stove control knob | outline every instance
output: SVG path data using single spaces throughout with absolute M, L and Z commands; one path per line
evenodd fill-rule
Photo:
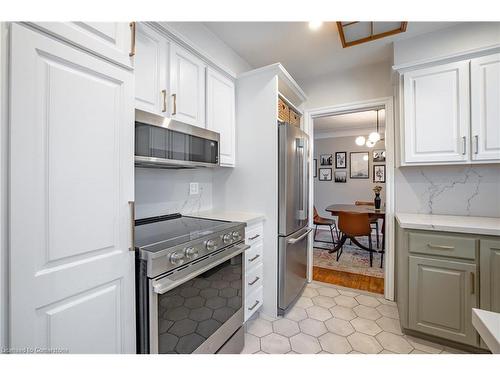
M 233 240 L 237 241 L 241 240 L 241 234 L 239 232 L 235 231 L 232 234 L 232 236 Z
M 206 249 L 209 251 L 211 251 L 215 249 L 216 247 L 216 242 L 213 240 L 207 240 L 205 244 L 206 245 Z
M 175 252 L 171 254 L 169 259 L 171 264 L 178 266 L 183 264 L 184 262 L 184 253 L 176 251 L 177 252 Z
M 192 247 L 187 247 L 184 251 L 184 253 L 185 257 L 189 259 L 193 259 L 197 257 L 199 253 L 197 249 Z
M 223 240 L 224 244 L 228 244 L 230 243 L 232 239 L 232 235 L 228 233 L 223 236 Z

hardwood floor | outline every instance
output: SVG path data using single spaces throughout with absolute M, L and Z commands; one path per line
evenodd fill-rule
M 342 286 L 360 290 L 363 290 L 375 293 L 384 294 L 384 279 L 376 277 L 351 273 L 347 272 L 328 269 L 314 266 L 313 269 L 313 280 Z

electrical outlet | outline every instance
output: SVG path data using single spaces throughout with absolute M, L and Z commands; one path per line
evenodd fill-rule
M 189 192 L 190 195 L 195 195 L 199 194 L 199 183 L 195 182 L 191 182 L 193 183 L 190 183 L 190 187 Z

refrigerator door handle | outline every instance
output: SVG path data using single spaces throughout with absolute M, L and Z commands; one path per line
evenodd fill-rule
M 312 228 L 308 228 L 306 232 L 297 238 L 293 238 L 288 240 L 289 245 L 290 244 L 294 244 L 300 241 L 309 234 L 312 230 Z

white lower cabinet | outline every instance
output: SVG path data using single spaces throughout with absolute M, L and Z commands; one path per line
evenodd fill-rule
M 244 280 L 245 288 L 244 319 L 246 321 L 259 309 L 263 302 L 263 265 L 262 261 L 263 249 L 263 223 L 259 222 L 246 228 L 246 244 L 252 246 L 245 253 L 244 259 L 245 265 L 245 275 Z
M 16 348 L 60 349 L 72 353 L 135 353 L 135 338 L 134 253 L 130 251 L 132 219 L 129 204 L 134 198 L 133 128 L 133 76 L 132 72 L 46 35 L 12 23 L 10 46 L 10 197 L 9 237 L 10 241 L 10 294 L 9 347 Z

